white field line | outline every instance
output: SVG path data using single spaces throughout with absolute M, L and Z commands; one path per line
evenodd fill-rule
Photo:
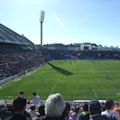
M 95 89 L 92 88 L 92 91 L 96 99 L 98 98 L 98 96 L 95 90 Z
M 59 81 L 59 79 L 58 79 L 53 86 L 51 90 L 49 95 L 52 94 L 52 93 L 56 87 Z

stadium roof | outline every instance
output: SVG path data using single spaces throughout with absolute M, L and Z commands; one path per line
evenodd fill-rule
M 20 35 L 12 30 L 1 24 L 0 25 L 0 43 L 7 43 L 14 44 L 27 45 L 31 46 L 32 45 L 33 47 L 34 44 L 28 39 L 22 35 Z

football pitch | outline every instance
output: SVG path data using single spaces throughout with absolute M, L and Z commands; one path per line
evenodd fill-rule
M 36 70 L 25 75 L 13 81 L 8 84 L 0 86 L 0 99 L 12 99 L 19 94 L 19 91 L 24 91 L 28 99 L 32 99 L 32 92 L 37 92 L 41 97 L 41 99 L 46 99 L 48 95 L 59 92 L 63 95 L 65 100 L 81 100 L 102 99 L 106 99 L 111 98 L 115 100 L 120 101 L 120 60 L 55 60 L 57 61 L 52 61 Z

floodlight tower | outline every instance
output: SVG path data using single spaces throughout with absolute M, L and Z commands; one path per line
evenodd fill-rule
M 43 44 L 43 24 L 45 16 L 45 11 L 41 11 L 40 16 L 40 41 L 41 47 Z

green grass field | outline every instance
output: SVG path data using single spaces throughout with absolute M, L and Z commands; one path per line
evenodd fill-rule
M 29 74 L 29 73 L 21 78 L 21 80 L 17 80 L 10 83 L 6 85 L 0 86 L 0 98 L 4 98 L 11 99 L 18 95 L 19 91 L 24 91 L 27 97 L 30 98 L 32 97 L 32 92 L 35 91 L 40 95 L 42 99 L 46 99 L 48 95 L 54 93 L 58 92 L 62 94 L 64 96 L 65 100 L 94 99 L 103 99 L 112 98 L 115 100 L 120 100 L 120 61 L 118 60 L 69 60 L 63 61 L 65 60 L 61 60 L 57 61 L 52 61 L 50 65 L 48 64 L 40 68 L 34 72 Z

